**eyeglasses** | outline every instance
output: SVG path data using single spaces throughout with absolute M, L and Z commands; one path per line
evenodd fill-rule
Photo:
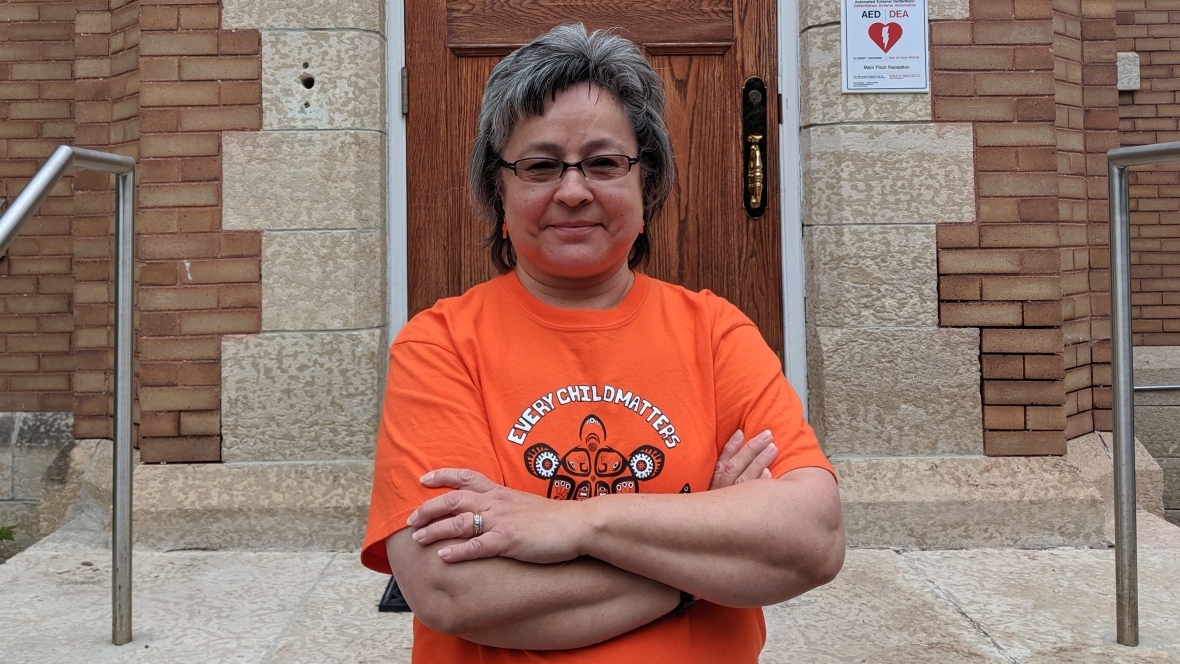
M 522 181 L 530 183 L 550 183 L 561 179 L 568 168 L 576 168 L 585 178 L 595 181 L 608 181 L 621 178 L 628 174 L 632 166 L 639 161 L 638 157 L 633 158 L 625 155 L 606 154 L 592 156 L 577 162 L 568 163 L 556 159 L 539 157 L 522 159 L 509 163 L 500 158 L 499 165 L 513 171 Z

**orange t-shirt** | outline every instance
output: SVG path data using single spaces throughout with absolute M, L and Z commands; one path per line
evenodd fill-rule
M 721 448 L 739 427 L 750 437 L 769 428 L 780 453 L 771 470 L 775 478 L 800 467 L 831 468 L 803 416 L 800 401 L 784 377 L 779 362 L 751 321 L 731 304 L 707 291 L 697 293 L 638 274 L 624 301 L 608 311 L 566 310 L 546 306 L 527 292 L 513 273 L 493 279 L 414 317 L 400 332 L 390 351 L 390 365 L 376 455 L 372 498 L 361 562 L 373 570 L 391 573 L 383 541 L 405 526 L 409 513 L 442 490 L 423 488 L 418 478 L 440 467 L 471 468 L 508 487 L 558 499 L 587 498 L 606 493 L 688 493 L 708 490 Z M 565 651 L 526 651 L 491 648 L 439 633 L 414 620 L 414 662 L 436 662 L 756 662 L 766 636 L 761 609 L 735 609 L 700 601 L 685 616 L 669 616 L 598 645 Z

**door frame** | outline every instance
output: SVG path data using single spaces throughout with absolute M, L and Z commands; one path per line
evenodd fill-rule
M 406 116 L 402 114 L 402 96 L 401 73 L 406 61 L 404 15 L 405 0 L 385 0 L 386 142 L 386 242 L 386 313 L 387 319 L 386 342 L 383 347 L 382 356 L 408 319 L 408 239 L 407 232 L 408 210 L 408 189 L 406 155 L 408 138 Z
M 798 66 L 800 41 L 797 4 L 781 1 L 776 6 L 778 26 L 778 90 L 795 92 L 783 97 L 779 144 L 779 181 L 783 331 L 782 355 L 786 376 L 799 395 L 807 412 L 807 380 L 805 306 L 805 272 L 802 230 L 802 170 L 799 137 L 800 124 L 799 107 L 800 87 Z M 386 125 L 387 303 L 387 342 L 391 342 L 408 318 L 407 170 L 406 165 L 407 123 L 402 112 L 401 70 L 405 65 L 404 0 L 385 0 L 386 72 Z
M 799 77 L 800 43 L 798 4 L 779 0 L 776 5 L 778 32 L 778 90 L 792 92 L 783 96 L 780 107 L 779 160 L 779 181 L 783 335 L 782 357 L 786 376 L 802 400 L 805 417 L 808 412 L 808 383 L 806 349 L 805 295 L 805 256 L 803 242 L 802 158 L 800 142 L 800 102 L 802 90 Z

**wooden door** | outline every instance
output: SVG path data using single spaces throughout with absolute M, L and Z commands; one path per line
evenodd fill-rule
M 778 138 L 776 12 L 771 0 L 427 0 L 406 3 L 406 52 L 409 83 L 407 167 L 408 175 L 408 260 L 410 316 L 430 306 L 439 298 L 454 295 L 495 275 L 481 241 L 487 225 L 474 219 L 467 203 L 466 166 L 483 87 L 494 65 L 507 53 L 558 24 L 582 21 L 588 29 L 609 28 L 639 44 L 665 82 L 668 106 L 666 119 L 676 157 L 677 184 L 660 217 L 648 226 L 653 249 L 646 273 L 696 290 L 708 288 L 737 305 L 755 321 L 771 348 L 783 348 L 778 180 Z M 760 76 L 768 86 L 767 213 L 756 220 L 746 216 L 743 195 L 745 176 L 741 123 L 742 84 L 750 76 Z

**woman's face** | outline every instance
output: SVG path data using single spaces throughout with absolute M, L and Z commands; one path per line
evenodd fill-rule
M 547 183 L 526 183 L 507 168 L 501 169 L 502 195 L 507 230 L 516 253 L 518 265 L 540 283 L 566 288 L 597 285 L 625 267 L 632 244 L 643 228 L 643 205 L 640 167 L 636 163 L 623 178 L 605 181 L 588 180 L 575 168 L 568 168 L 560 180 Z M 623 109 L 609 93 L 587 83 L 566 89 L 546 103 L 543 115 L 518 120 L 504 147 L 502 157 L 506 163 L 533 157 L 546 157 L 572 163 L 604 153 L 637 157 L 637 143 Z

